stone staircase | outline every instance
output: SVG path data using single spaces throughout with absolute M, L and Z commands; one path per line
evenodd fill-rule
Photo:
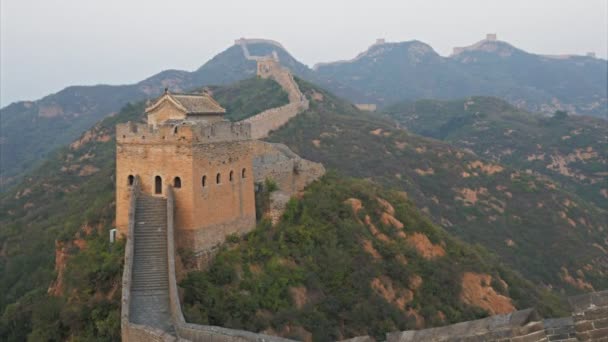
M 132 275 L 130 311 L 131 313 L 130 322 L 153 327 L 172 334 L 176 334 L 172 323 L 169 299 L 169 289 L 167 247 L 167 199 L 155 197 L 141 193 L 137 200 L 135 214 L 134 245 L 134 251 Z

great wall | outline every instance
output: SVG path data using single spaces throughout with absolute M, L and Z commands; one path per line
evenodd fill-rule
M 322 165 L 302 159 L 283 145 L 258 141 L 308 108 L 308 101 L 300 91 L 290 72 L 280 65 L 276 53 L 271 56 L 251 56 L 246 45 L 258 41 L 241 39 L 234 43 L 242 47 L 245 58 L 258 61 L 258 76 L 275 80 L 289 94 L 289 104 L 265 111 L 239 123 L 232 123 L 221 120 L 222 108 L 206 95 L 174 95 L 167 92 L 148 108 L 148 124 L 129 123 L 117 126 L 117 227 L 126 240 L 122 286 L 121 335 L 123 341 L 211 341 L 215 342 L 252 341 L 286 342 L 291 340 L 246 331 L 187 323 L 182 312 L 177 282 L 184 271 L 177 252 L 178 248 L 189 248 L 201 261 L 196 267 L 204 267 L 204 259 L 209 260 L 228 234 L 244 234 L 255 227 L 254 188 L 273 178 L 280 190 L 272 194 L 269 215 L 273 222 L 277 222 L 288 199 L 301 191 L 311 182 L 323 175 L 325 171 Z M 608 341 L 608 290 L 569 298 L 573 315 L 564 318 L 542 319 L 531 309 L 431 329 L 386 333 L 386 342 L 438 341 L 564 341 Z M 376 341 L 368 336 L 360 336 L 346 340 L 354 342 Z

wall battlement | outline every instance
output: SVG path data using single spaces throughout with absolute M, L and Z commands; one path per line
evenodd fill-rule
M 118 144 L 190 144 L 194 145 L 230 141 L 243 141 L 251 139 L 251 125 L 247 122 L 237 122 L 222 121 L 207 124 L 183 122 L 175 124 L 166 124 L 155 127 L 147 124 L 130 122 L 116 126 L 116 138 Z

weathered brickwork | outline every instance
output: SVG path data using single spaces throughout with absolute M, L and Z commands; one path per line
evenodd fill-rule
M 292 75 L 287 68 L 282 67 L 276 59 L 267 57 L 263 58 L 257 60 L 257 76 L 264 78 L 270 78 L 276 81 L 287 92 L 289 100 L 289 104 L 267 110 L 249 118 L 243 121 L 251 124 L 251 133 L 253 139 L 260 139 L 268 136 L 270 132 L 279 128 L 285 124 L 292 118 L 309 108 L 309 102 L 299 88 Z
M 545 319 L 543 323 L 548 340 L 554 342 L 574 342 L 578 341 L 576 337 L 574 322 L 572 317 L 565 317 L 563 318 Z
M 569 298 L 573 311 L 573 318 L 576 332 L 576 336 L 579 341 L 608 341 L 608 291 L 603 291 Z
M 517 341 L 526 342 L 535 342 L 548 341 L 542 322 L 537 321 L 537 317 L 535 311 L 531 309 L 527 309 L 503 315 L 498 315 L 478 320 L 459 323 L 443 327 L 422 330 L 391 333 L 387 334 L 387 342 L 441 341 L 450 342 L 467 342 L 496 341 L 513 342 Z
M 255 183 L 263 184 L 268 178 L 277 184 L 278 189 L 271 194 L 271 201 L 268 214 L 273 223 L 277 223 L 284 212 L 286 205 L 290 198 L 302 192 L 307 185 L 319 178 L 325 173 L 325 169 L 322 164 L 313 162 L 303 159 L 293 152 L 286 146 L 282 144 L 276 144 L 259 141 L 254 141 L 253 145 L 254 157 L 253 162 Z
M 283 144 L 270 143 L 259 141 L 253 141 L 253 148 L 254 160 L 253 158 L 254 178 L 256 183 L 262 183 L 268 178 L 272 179 L 278 186 L 279 190 L 285 192 L 291 196 L 296 194 L 301 191 L 309 184 L 323 175 L 325 170 L 322 164 L 309 161 L 300 157 Z
M 387 342 L 431 341 L 435 342 L 504 341 L 531 341 L 570 342 L 583 341 L 604 342 L 608 341 L 608 291 L 602 291 L 568 298 L 572 308 L 572 316 L 570 317 L 540 320 L 532 309 L 518 311 L 505 315 L 498 315 L 479 320 L 459 323 L 443 327 L 414 331 L 387 333 Z
M 250 125 L 246 123 L 232 123 L 223 121 L 206 124 L 182 122 L 178 124 L 163 124 L 156 127 L 150 125 L 128 123 L 117 126 L 117 182 L 116 201 L 117 207 L 116 222 L 118 231 L 124 235 L 128 224 L 129 194 L 129 183 L 133 176 L 140 176 L 142 192 L 158 196 L 166 196 L 163 192 L 165 185 L 172 184 L 175 188 L 176 212 L 175 217 L 178 234 L 178 247 L 200 252 L 221 243 L 227 234 L 245 232 L 255 227 L 255 205 L 254 200 L 252 154 L 250 140 Z

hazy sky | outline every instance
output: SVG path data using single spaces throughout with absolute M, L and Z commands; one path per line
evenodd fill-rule
M 269 0 L 247 1 L 225 0 L 0 0 L 0 107 L 17 100 L 34 100 L 70 85 L 111 84 L 133 83 L 167 68 L 193 70 L 229 46 L 239 37 L 260 37 L 278 40 L 299 60 L 311 66 L 318 62 L 350 58 L 365 49 L 377 38 L 382 37 L 390 41 L 420 40 L 429 44 L 442 55 L 448 55 L 453 47 L 469 45 L 481 39 L 489 32 L 497 32 L 498 38 L 530 52 L 546 54 L 582 54 L 593 50 L 604 59 L 608 54 L 608 0 L 365 0 Z

